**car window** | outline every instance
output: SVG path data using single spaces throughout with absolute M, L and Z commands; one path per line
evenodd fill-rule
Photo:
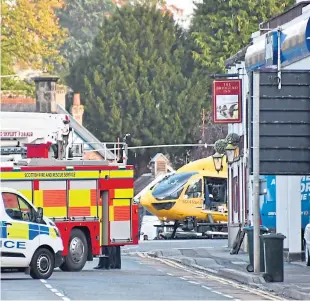
M 13 193 L 2 193 L 2 196 L 6 212 L 12 219 L 26 221 L 34 221 L 34 213 L 33 209 L 24 199 L 17 195 Z

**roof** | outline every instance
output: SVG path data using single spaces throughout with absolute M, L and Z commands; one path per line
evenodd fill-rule
M 163 154 L 162 153 L 158 153 L 151 159 L 150 163 L 155 162 L 159 157 L 163 157 L 167 162 L 169 162 L 168 158 Z
M 69 117 L 70 123 L 75 132 L 81 137 L 81 139 L 85 141 L 85 143 L 89 145 L 95 150 L 104 158 L 107 157 L 105 158 L 109 160 L 113 160 L 115 159 L 115 155 L 111 151 L 107 149 L 105 145 L 101 142 L 83 126 L 77 122 L 69 112 L 64 109 L 61 105 L 57 104 L 56 109 L 57 113 L 63 114 L 67 114 Z
M 36 103 L 36 99 L 35 98 L 27 97 L 16 96 L 12 97 L 13 96 L 5 96 L 1 95 L 0 99 L 0 103 L 3 105 L 4 104 L 34 104 Z
M 143 189 L 151 183 L 155 178 L 152 174 L 153 173 L 146 173 L 148 174 L 144 174 L 138 178 L 138 179 L 134 181 L 134 194 L 135 196 L 140 193 Z
M 0 189 L 1 192 L 11 193 L 23 195 L 22 196 L 24 195 L 19 191 L 15 189 L 3 186 L 1 186 Z
M 242 62 L 240 61 L 244 61 L 245 59 L 246 52 L 250 44 L 249 44 L 236 53 L 236 54 L 225 61 L 225 66 L 227 69 L 236 64 Z

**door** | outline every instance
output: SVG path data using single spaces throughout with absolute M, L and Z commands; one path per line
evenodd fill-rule
M 191 205 L 191 207 L 198 208 L 202 208 L 203 203 L 204 199 L 203 186 L 203 181 L 202 177 L 198 177 L 191 180 L 189 182 L 184 194 L 184 202 Z
M 35 223 L 34 209 L 29 203 L 20 196 L 14 193 L 8 192 L 3 192 L 2 197 L 6 214 L 6 218 L 2 221 L 1 234 L 1 261 L 2 267 L 25 267 L 29 265 L 33 253 L 40 246 L 39 235 L 39 225 Z

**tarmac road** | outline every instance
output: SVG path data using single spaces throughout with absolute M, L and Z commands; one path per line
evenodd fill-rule
M 184 248 L 208 248 L 227 247 L 228 243 L 228 239 L 187 239 L 185 240 L 156 240 L 140 241 L 139 246 L 127 246 L 123 248 L 123 252 L 135 252 L 137 251 L 142 252 L 146 252 L 161 249 Z
M 157 259 L 146 257 L 141 251 L 131 256 L 123 254 L 122 270 L 92 270 L 98 260 L 87 264 L 83 271 L 77 273 L 63 272 L 56 270 L 50 279 L 46 281 L 33 280 L 28 275 L 12 273 L 3 273 L 1 281 L 1 300 L 60 300 L 64 301 L 75 300 L 274 300 L 270 295 L 253 290 L 247 287 L 212 276 L 204 275 L 186 268 L 170 265 Z M 137 250 L 152 249 L 160 249 L 165 245 L 170 246 L 167 241 L 144 242 Z M 181 241 L 174 241 L 170 247 L 180 247 Z M 225 241 L 213 241 L 213 244 L 225 244 Z M 188 241 L 183 241 L 184 248 L 188 245 Z

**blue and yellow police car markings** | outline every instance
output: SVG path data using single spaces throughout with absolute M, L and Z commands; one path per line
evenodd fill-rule
M 6 226 L 7 228 L 6 223 L 7 222 L 1 221 L 0 228 L 1 228 L 0 231 L 1 234 L 0 238 L 7 238 L 7 231 Z
M 28 224 L 29 223 L 10 222 L 12 225 L 8 228 L 5 221 L 4 223 L 2 220 L 1 225 L 1 238 L 20 239 L 28 240 L 32 240 L 34 239 L 39 235 L 45 235 L 53 237 L 51 238 L 56 238 L 57 236 L 55 230 L 51 227 L 35 224 L 32 223 Z

